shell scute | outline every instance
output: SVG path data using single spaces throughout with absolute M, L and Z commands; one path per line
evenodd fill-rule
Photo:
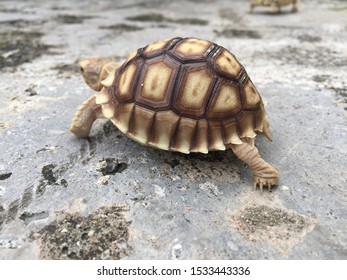
M 151 110 L 135 105 L 135 106 L 128 133 L 132 138 L 139 142 L 143 144 L 147 144 L 149 138 L 152 125 L 155 114 L 155 112 Z
M 142 70 L 137 87 L 138 87 L 136 95 L 136 102 L 148 107 L 156 109 L 165 110 L 169 109 L 172 89 L 176 78 L 178 67 L 177 69 L 177 64 L 167 59 L 166 60 L 162 57 L 157 58 L 146 61 Z
M 180 59 L 184 61 L 200 60 L 204 60 L 204 58 L 205 54 L 212 44 L 211 42 L 199 39 L 193 38 L 186 38 L 179 42 L 173 49 L 171 53 L 179 59 Z
M 156 42 L 152 43 L 146 46 L 143 51 L 143 55 L 148 58 L 157 56 L 161 54 L 165 51 L 165 48 L 169 45 L 172 40 L 173 39 L 166 39 Z
M 241 111 L 237 116 L 238 121 L 239 125 L 239 137 L 242 138 L 253 138 L 257 135 L 256 134 L 254 131 L 255 124 L 254 123 L 254 112 L 250 111 Z
M 258 132 L 262 132 L 263 131 L 264 121 L 267 118 L 265 109 L 263 104 L 261 103 L 259 107 L 254 113 L 254 119 L 255 121 L 254 130 Z
M 242 97 L 243 101 L 243 108 L 246 109 L 250 109 L 258 107 L 260 103 L 261 99 L 261 98 L 257 90 L 254 85 L 250 79 L 248 79 L 248 80 L 243 88 L 243 93 Z
M 177 114 L 170 110 L 168 111 L 161 111 L 157 112 L 155 116 L 153 125 L 150 138 L 148 142 L 149 145 L 157 147 L 164 150 L 170 150 L 170 145 L 180 118 Z
M 109 102 L 110 100 L 110 91 L 109 89 L 104 87 L 101 91 L 96 97 L 96 104 L 105 104 Z
M 208 109 L 207 114 L 208 119 L 217 119 L 215 118 L 222 119 L 226 117 L 234 115 L 242 109 L 242 105 L 240 96 L 240 92 L 238 84 L 234 83 L 221 82 L 218 86 L 211 100 L 211 103 Z
M 209 150 L 225 150 L 226 148 L 224 144 L 223 129 L 221 121 L 213 121 L 213 120 L 208 122 L 209 128 Z
M 222 121 L 224 132 L 225 143 L 226 145 L 231 144 L 242 144 L 242 142 L 240 138 L 239 139 L 238 127 L 238 123 L 236 119 L 237 118 L 230 118 L 226 120 L 224 120 Z
M 138 50 L 134 50 L 136 51 L 132 51 L 128 56 L 125 62 L 123 63 L 125 64 L 131 60 L 138 54 Z
M 174 151 L 178 151 L 184 153 L 189 153 L 191 149 L 191 147 L 195 132 L 197 123 L 197 120 L 196 120 L 189 118 L 181 117 L 180 119 L 170 146 L 170 149 Z
M 218 72 L 219 73 L 228 77 L 235 78 L 237 77 L 241 70 L 241 66 L 233 54 L 231 54 L 228 50 L 224 49 L 223 48 L 215 58 L 213 62 L 213 65 Z
M 209 149 L 208 130 L 208 123 L 206 119 L 200 119 L 197 124 L 196 130 L 192 145 L 191 146 L 191 152 L 193 152 L 208 153 Z
M 121 101 L 126 102 L 131 100 L 133 97 L 133 92 L 136 74 L 138 70 L 138 66 L 136 63 L 132 62 L 127 65 L 119 74 L 119 78 L 117 84 L 116 82 L 116 86 L 117 98 Z
M 216 80 L 216 77 L 203 65 L 202 67 L 190 66 L 184 68 L 184 74 L 182 79 L 178 90 L 173 103 L 174 110 L 180 114 L 194 118 L 201 118 L 205 113 L 205 109 L 213 87 Z
M 120 103 L 116 101 L 115 100 L 114 105 L 116 109 L 115 115 L 111 120 L 118 128 L 118 129 L 124 133 L 128 133 L 130 125 L 130 123 L 133 113 L 134 107 L 134 103 Z

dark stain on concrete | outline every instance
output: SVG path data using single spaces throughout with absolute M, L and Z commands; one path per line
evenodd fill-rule
M 52 184 L 56 183 L 57 179 L 57 178 L 53 172 L 53 169 L 57 166 L 53 164 L 49 164 L 44 166 L 43 165 L 42 172 L 41 170 L 43 178 L 46 180 L 47 184 Z
M 315 227 L 315 222 L 313 219 L 285 209 L 270 207 L 266 205 L 250 205 L 230 213 L 231 225 L 237 229 L 244 237 L 247 240 L 255 242 L 263 242 L 270 243 L 277 246 L 278 249 L 287 250 L 292 247 L 297 243 L 301 242 L 302 238 Z
M 328 67 L 342 67 L 347 65 L 347 58 L 342 59 L 340 54 L 326 47 L 318 46 L 314 47 L 314 49 L 311 45 L 307 47 L 297 47 L 287 46 L 279 50 L 270 50 L 264 53 L 260 52 L 255 52 L 253 56 L 266 56 L 270 59 L 276 59 L 286 64 L 302 65 L 303 67 L 307 65 L 311 65 L 312 67 L 325 69 Z
M 20 206 L 21 209 L 25 208 L 29 206 L 33 199 L 33 187 L 32 186 L 25 189 L 21 199 Z
M 221 31 L 213 31 L 219 36 L 229 38 L 244 38 L 259 39 L 263 37 L 259 34 L 259 32 L 253 30 L 239 29 L 225 29 Z
M 84 22 L 84 20 L 94 18 L 91 16 L 82 16 L 76 15 L 60 14 L 62 15 L 58 15 L 55 19 L 57 22 L 65 24 L 80 24 Z
M 100 26 L 99 29 L 106 29 L 116 31 L 125 32 L 129 32 L 142 30 L 145 28 L 134 25 L 124 24 L 113 24 L 115 25 Z
M 37 196 L 41 196 L 43 195 L 45 191 L 47 186 L 51 186 L 52 185 L 66 187 L 68 186 L 68 183 L 66 179 L 60 177 L 68 170 L 70 163 L 64 164 L 63 164 L 59 166 L 55 164 L 47 164 L 42 167 L 41 171 L 42 177 L 37 185 L 36 184 L 35 191 L 35 195 Z
M 70 78 L 73 76 L 80 75 L 80 72 L 77 65 L 77 61 L 73 62 L 75 63 L 60 63 L 50 69 L 55 70 L 58 72 L 58 75 L 64 78 Z
M 107 175 L 113 175 L 117 173 L 121 173 L 128 168 L 128 164 L 124 162 L 120 162 L 118 159 L 112 158 L 103 158 L 103 159 L 99 161 L 100 165 L 97 169 L 97 171 L 101 171 L 104 176 Z
M 131 223 L 125 219 L 124 215 L 125 207 L 112 206 L 110 207 L 102 207 L 95 212 L 85 217 L 78 214 L 64 214 L 62 219 L 54 221 L 42 229 L 35 237 L 39 244 L 40 250 L 39 257 L 42 259 L 61 259 L 65 260 L 72 259 L 80 260 L 93 259 L 121 259 L 128 255 L 132 248 L 128 245 L 129 235 L 129 227 Z
M 117 132 L 118 130 L 116 126 L 109 120 L 108 121 L 104 123 L 103 128 L 104 133 L 106 137 L 108 137 Z M 117 136 L 118 138 L 118 135 Z
M 28 96 L 36 96 L 38 94 L 36 90 L 35 91 L 36 86 L 35 84 L 31 84 L 26 90 L 25 88 L 25 92 L 28 93 Z
M 38 220 L 47 218 L 50 215 L 47 212 L 43 211 L 36 213 L 26 212 L 22 213 L 19 217 L 25 224 L 26 225 L 27 225 L 32 222 Z
M 208 25 L 208 21 L 206 20 L 195 18 L 190 18 L 174 19 L 168 18 L 158 13 L 150 13 L 146 14 L 142 14 L 140 15 L 127 17 L 126 19 L 132 21 L 150 22 L 167 23 L 176 23 L 190 25 L 199 25 L 203 26 Z
M 1 173 L 0 174 L 0 180 L 5 180 L 11 177 L 12 173 L 10 172 L 3 172 Z
M 6 217 L 6 223 L 8 223 L 16 218 L 19 209 L 20 203 L 20 199 L 15 199 L 17 200 L 12 201 L 9 206 L 8 209 Z
M 175 159 L 164 159 L 164 162 L 168 164 L 173 168 L 174 168 L 180 164 L 179 160 L 174 158 Z
M 322 41 L 322 38 L 319 36 L 313 36 L 308 34 L 304 34 L 302 35 L 301 35 L 297 37 L 299 41 L 304 42 L 309 42 L 311 43 L 318 42 Z
M 0 207 L 0 230 L 3 223 L 5 220 L 5 210 L 3 206 L 1 204 Z
M 43 54 L 49 53 L 49 51 L 52 46 L 44 44 L 40 41 L 41 37 L 45 34 L 37 31 L 32 31 L 28 32 L 16 30 L 14 31 L 8 31 L 0 33 L 0 69 L 6 67 L 15 67 L 24 63 L 29 62 L 39 57 Z

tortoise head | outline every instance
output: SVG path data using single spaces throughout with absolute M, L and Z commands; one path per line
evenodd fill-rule
M 119 66 L 117 63 L 110 59 L 92 57 L 79 62 L 79 66 L 83 77 L 88 86 L 90 86 L 93 90 L 100 91 L 103 86 L 102 81 L 104 80 L 112 74 L 114 74 L 116 70 Z

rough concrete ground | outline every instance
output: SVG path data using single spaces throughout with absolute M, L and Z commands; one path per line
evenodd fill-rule
M 299 14 L 288 13 L 286 7 L 280 15 L 269 14 L 266 8 L 256 8 L 254 14 L 247 14 L 248 1 L 197 0 L 193 1 L 35 1 L 0 1 L 0 259 L 7 259 L 298 259 L 347 259 L 347 157 L 346 116 L 347 80 L 347 1 L 303 1 Z M 100 120 L 94 126 L 89 140 L 77 139 L 67 131 L 76 109 L 91 93 L 78 73 L 75 63 L 78 59 L 93 55 L 112 56 L 122 61 L 129 52 L 156 40 L 175 36 L 193 36 L 211 40 L 231 50 L 243 64 L 266 101 L 274 142 L 270 143 L 262 137 L 257 138 L 257 145 L 263 157 L 281 171 L 280 185 L 270 193 L 251 190 L 252 180 L 250 170 L 229 151 L 187 155 L 167 152 L 141 146 L 125 137 L 107 121 Z

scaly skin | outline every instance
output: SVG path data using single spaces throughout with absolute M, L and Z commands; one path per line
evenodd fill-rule
M 69 130 L 79 138 L 84 138 L 88 137 L 91 129 L 94 122 L 97 118 L 104 118 L 102 111 L 101 105 L 96 104 L 95 100 L 97 95 L 92 95 L 85 101 L 82 104 L 78 109 L 75 114 L 70 127 Z
M 247 143 L 243 143 L 238 145 L 231 145 L 232 150 L 238 158 L 244 162 L 252 169 L 253 173 L 254 187 L 254 191 L 258 184 L 261 191 L 263 191 L 263 187 L 267 186 L 270 192 L 272 185 L 278 184 L 279 174 L 277 170 L 268 163 L 261 158 L 259 154 L 258 149 L 254 146 Z
M 118 64 L 111 60 L 102 58 L 93 57 L 85 60 L 80 61 L 79 66 L 83 77 L 86 83 L 94 90 L 99 92 L 103 88 L 102 81 L 110 75 L 110 73 L 114 72 L 118 66 Z M 69 130 L 79 138 L 84 138 L 88 137 L 94 121 L 98 118 L 104 118 L 101 105 L 96 104 L 96 95 L 92 95 L 86 100 L 83 103 L 78 109 L 75 114 L 73 119 Z

